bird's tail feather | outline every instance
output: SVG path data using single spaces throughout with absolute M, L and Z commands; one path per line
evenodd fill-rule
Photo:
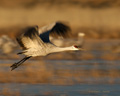
M 22 54 L 25 52 L 20 52 L 18 53 L 17 54 L 17 55 Z
M 24 50 L 24 51 L 17 53 L 17 55 L 26 53 L 27 51 Z
M 32 56 L 28 56 L 30 57 L 25 57 L 21 60 L 16 63 L 15 63 L 9 67 L 13 68 L 11 70 L 11 71 L 18 67 L 19 66 L 23 63 Z

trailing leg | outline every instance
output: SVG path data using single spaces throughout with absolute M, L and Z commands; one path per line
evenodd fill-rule
M 18 67 L 19 66 L 23 63 L 28 59 L 33 56 L 28 56 L 30 57 L 25 57 L 21 60 L 19 62 L 15 63 L 9 67 L 13 68 L 11 70 L 11 71 Z

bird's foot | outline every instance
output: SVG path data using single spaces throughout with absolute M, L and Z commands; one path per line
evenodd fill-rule
M 11 70 L 11 71 L 18 67 L 18 63 L 15 63 L 9 67 L 13 68 Z

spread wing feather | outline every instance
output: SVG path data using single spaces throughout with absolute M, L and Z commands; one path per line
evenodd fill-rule
M 43 45 L 43 41 L 39 38 L 38 31 L 38 27 L 37 26 L 33 27 L 29 27 L 24 30 L 20 35 L 19 33 L 19 37 L 18 35 L 16 39 L 19 44 L 24 50 L 28 49 L 32 47 L 32 48 L 36 48 L 42 46 Z
M 22 33 L 18 35 L 16 39 L 20 46 L 25 50 L 31 48 L 35 50 L 36 49 L 37 51 L 37 47 L 39 50 L 41 47 L 41 49 L 46 45 L 44 44 L 50 42 L 49 37 L 50 34 L 53 34 L 64 37 L 68 36 L 70 29 L 68 26 L 60 22 L 56 22 L 56 23 L 51 24 L 43 27 L 39 29 L 38 30 L 38 26 L 30 27 L 29 27 L 22 31 Z
M 45 42 L 50 42 L 49 37 L 49 35 L 53 34 L 51 35 L 55 36 L 59 36 L 66 37 L 71 33 L 69 33 L 71 29 L 70 28 L 70 27 L 66 25 L 61 22 L 55 22 L 57 23 L 53 23 L 49 25 L 43 27 L 39 29 L 39 35 L 41 39 Z

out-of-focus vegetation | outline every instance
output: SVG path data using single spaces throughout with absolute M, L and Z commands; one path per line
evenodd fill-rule
M 120 0 L 0 0 L 0 37 L 3 35 L 9 35 L 9 37 L 14 38 L 16 34 L 22 28 L 26 26 L 33 25 L 39 25 L 39 27 L 46 25 L 55 21 L 63 21 L 68 22 L 72 30 L 74 41 L 80 41 L 80 38 L 78 38 L 78 33 L 81 32 L 85 33 L 85 42 L 83 48 L 87 51 L 77 52 L 79 51 L 71 52 L 67 52 L 51 54 L 45 57 L 36 57 L 31 59 L 25 63 L 15 70 L 10 72 L 10 65 L 23 57 L 15 54 L 20 50 L 16 48 L 13 53 L 5 54 L 0 50 L 0 57 L 1 61 L 0 68 L 1 66 L 0 73 L 0 83 L 30 83 L 35 84 L 41 83 L 50 84 L 67 85 L 85 83 L 91 83 L 116 84 L 116 78 L 120 78 L 120 74 L 119 65 L 116 64 L 118 59 L 120 61 L 120 53 L 119 55 L 120 49 L 120 40 L 118 40 L 120 37 Z M 69 69 L 67 65 L 66 69 L 62 67 L 55 68 L 53 64 L 45 65 L 48 64 L 44 62 L 47 60 L 62 60 L 57 62 L 60 64 L 64 64 L 63 60 L 74 60 L 80 62 L 83 60 L 95 60 L 89 68 L 83 62 L 84 68 L 82 66 L 78 67 Z M 15 95 L 20 96 L 19 90 L 17 93 L 12 92 L 10 89 L 3 89 L 0 93 L 0 95 L 11 96 Z M 108 68 L 109 64 L 106 64 L 107 59 L 109 61 L 115 61 L 112 63 L 110 63 L 112 66 L 118 66 L 118 69 L 115 67 L 114 68 L 110 67 Z M 8 62 L 7 64 L 4 64 L 4 60 Z M 105 64 L 104 69 L 102 64 Z M 103 63 L 99 63 L 103 61 L 101 60 L 105 61 Z M 105 40 L 109 38 L 111 40 Z M 95 80 L 89 80 L 90 78 Z M 102 79 L 104 81 L 98 81 Z M 73 65 L 74 66 L 78 66 L 80 65 Z M 120 83 L 119 80 L 117 83 Z
M 12 1 L 5 0 L 1 0 L 0 2 L 0 6 L 3 7 L 11 8 L 18 7 L 23 7 L 27 8 L 39 6 L 44 5 L 55 6 L 53 5 L 57 6 L 56 5 L 58 6 L 63 5 L 68 5 L 77 6 L 85 8 L 85 7 L 96 8 L 100 8 L 115 7 L 120 7 L 120 1 L 118 0 L 25 0 L 27 1 L 23 0 L 10 0 Z
M 120 12 L 119 13 L 120 7 L 120 1 L 118 0 L 9 0 L 11 1 L 5 0 L 0 0 L 0 35 L 4 34 L 8 34 L 9 35 L 12 37 L 14 37 L 14 33 L 15 33 L 20 30 L 23 26 L 30 25 L 39 25 L 40 27 L 47 24 L 51 23 L 55 21 L 62 21 L 69 22 L 70 27 L 71 26 L 73 34 L 73 37 L 76 37 L 78 32 L 82 32 L 86 33 L 86 38 L 90 38 L 95 39 L 93 38 L 102 39 L 100 38 L 109 39 L 116 39 L 120 38 Z

